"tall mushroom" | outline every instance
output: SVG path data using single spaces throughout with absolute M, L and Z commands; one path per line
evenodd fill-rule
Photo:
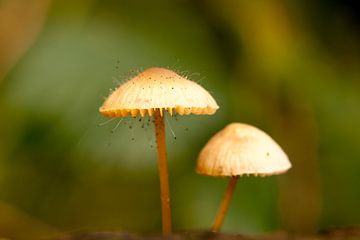
M 255 127 L 247 124 L 239 123 L 231 123 L 212 137 L 202 150 L 199 155 L 196 169 L 197 173 L 210 176 L 228 176 L 230 179 L 223 199 L 212 227 L 212 232 L 217 232 L 221 227 L 224 219 L 239 176 L 246 175 L 264 176 L 280 174 L 287 171 L 292 166 L 287 156 L 281 148 L 269 135 Z
M 162 212 L 162 223 L 164 235 L 171 233 L 171 218 L 169 188 L 166 153 L 164 114 L 166 110 L 171 116 L 175 112 L 180 115 L 197 114 L 205 114 L 209 115 L 214 114 L 219 107 L 214 99 L 206 90 L 196 83 L 185 78 L 170 70 L 162 68 L 149 68 L 118 87 L 115 91 L 111 93 L 99 110 L 105 117 L 125 117 L 130 116 L 135 117 L 139 115 L 142 117 L 148 115 L 154 118 L 158 160 L 158 165 L 160 180 L 160 185 Z

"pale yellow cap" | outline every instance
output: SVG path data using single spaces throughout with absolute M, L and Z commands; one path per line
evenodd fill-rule
M 160 115 L 166 110 L 171 114 L 175 112 L 181 115 L 194 114 L 214 114 L 219 107 L 211 95 L 202 87 L 198 84 L 185 78 L 170 70 L 162 68 L 149 68 L 133 78 L 121 85 L 113 92 L 110 95 L 99 110 L 104 116 L 111 117 L 125 117 L 129 115 L 134 116 L 140 115 L 144 116 L 147 114 L 151 116 L 155 109 L 160 109 Z
M 284 172 L 291 168 L 291 164 L 287 156 L 281 148 L 269 135 L 255 127 L 247 124 L 239 123 L 231 123 L 212 137 L 202 150 L 199 156 L 197 164 L 197 173 L 212 176 L 227 176 L 250 175 L 250 174 L 263 176 L 279 174 Z

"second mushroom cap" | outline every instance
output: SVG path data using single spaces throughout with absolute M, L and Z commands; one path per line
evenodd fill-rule
M 287 156 L 281 148 L 271 137 L 261 130 L 248 124 L 238 123 L 231 123 L 222 130 L 212 137 L 202 150 L 199 156 L 196 170 L 200 174 L 214 176 L 235 176 L 247 174 L 262 175 L 271 175 L 281 173 L 286 171 L 292 166 Z

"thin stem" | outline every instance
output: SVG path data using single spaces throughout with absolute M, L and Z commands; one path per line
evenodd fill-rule
M 218 232 L 220 229 L 222 225 L 229 206 L 229 204 L 230 202 L 235 189 L 238 178 L 238 176 L 233 176 L 235 177 L 230 177 L 223 200 L 222 201 L 216 217 L 212 228 L 212 232 Z
M 168 175 L 167 162 L 166 153 L 165 130 L 164 118 L 160 111 L 156 110 L 154 114 L 155 124 L 155 130 L 157 146 L 158 162 L 159 173 L 160 181 L 161 203 L 162 207 L 162 217 L 163 235 L 171 234 L 171 218 L 170 201 L 169 184 Z

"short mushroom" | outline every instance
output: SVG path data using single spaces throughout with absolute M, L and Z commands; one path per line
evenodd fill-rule
M 291 164 L 287 156 L 281 148 L 269 135 L 255 127 L 247 124 L 239 123 L 231 123 L 211 138 L 202 150 L 198 158 L 196 171 L 200 174 L 211 176 L 228 176 L 230 179 L 223 199 L 212 227 L 212 232 L 217 232 L 221 227 L 224 219 L 239 176 L 246 175 L 264 176 L 280 174 L 285 172 L 291 168 Z
M 149 68 L 128 81 L 122 84 L 113 92 L 109 96 L 99 110 L 101 114 L 107 117 L 125 117 L 130 116 L 135 117 L 139 115 L 143 117 L 147 115 L 153 116 L 155 125 L 155 131 L 157 146 L 158 164 L 160 180 L 160 185 L 162 212 L 163 235 L 171 234 L 171 218 L 169 188 L 165 138 L 165 131 L 164 114 L 166 110 L 171 116 L 174 112 L 180 115 L 197 114 L 205 114 L 210 115 L 214 114 L 219 107 L 211 95 L 202 87 L 196 83 L 185 78 L 170 70 L 162 68 Z

